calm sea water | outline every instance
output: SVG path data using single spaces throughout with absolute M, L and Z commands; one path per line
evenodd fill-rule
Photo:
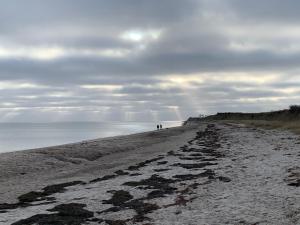
M 141 132 L 155 130 L 156 128 L 156 123 L 134 122 L 101 122 L 97 123 L 91 122 L 70 122 L 66 123 L 0 123 L 0 153 L 28 149 L 71 143 L 91 139 L 136 133 Z M 162 123 L 164 127 L 172 127 L 181 125 L 181 121 L 170 121 Z

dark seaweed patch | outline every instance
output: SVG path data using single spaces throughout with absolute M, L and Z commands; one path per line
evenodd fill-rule
M 84 182 L 80 181 L 72 181 L 74 182 L 70 182 L 58 184 L 47 186 L 44 189 L 43 187 L 43 191 L 39 192 L 33 191 L 22 195 L 18 197 L 19 202 L 22 203 L 27 203 L 44 200 L 48 200 L 47 199 L 46 197 L 53 194 L 58 193 L 64 192 L 66 189 L 64 188 L 80 184 L 85 184 Z
M 112 179 L 117 177 L 117 175 L 106 175 L 100 178 L 97 178 L 93 180 L 90 181 L 90 183 L 94 183 L 108 180 Z
M 217 159 L 215 158 L 207 158 L 200 160 L 204 162 L 207 161 L 205 162 L 217 161 Z
M 165 168 L 163 169 L 154 169 L 155 172 L 160 172 L 169 171 L 171 169 Z
M 156 163 L 158 164 L 156 165 L 164 165 L 168 163 L 168 161 L 161 161 Z
M 144 199 L 137 199 L 129 201 L 126 201 L 127 200 L 129 196 L 128 195 L 126 199 L 122 199 L 125 201 L 116 202 L 114 202 L 115 206 L 101 212 L 99 212 L 99 214 L 103 213 L 112 212 L 117 212 L 126 209 L 131 209 L 135 210 L 136 214 L 131 220 L 134 222 L 142 222 L 145 220 L 150 220 L 145 215 L 154 211 L 160 208 L 156 204 L 146 203 L 144 201 Z M 118 222 L 116 221 L 111 221 L 114 222 Z M 125 222 L 127 221 L 123 221 L 121 222 Z
M 122 190 L 118 190 L 120 191 L 113 191 L 113 197 L 112 195 L 111 199 L 107 200 L 103 200 L 103 203 L 106 204 L 111 204 L 115 206 L 123 206 L 125 203 L 126 202 L 134 198 L 133 197 L 129 192 Z
M 123 175 L 129 175 L 129 173 L 122 170 L 117 170 L 119 171 L 115 171 L 115 174 L 122 176 Z
M 135 181 L 125 182 L 123 185 L 135 187 L 139 187 L 141 189 L 155 189 L 159 190 L 164 191 L 165 194 L 171 194 L 177 189 L 175 188 L 170 186 L 170 184 L 175 182 L 175 181 L 171 179 L 166 179 L 155 174 L 150 177 L 151 178 L 140 180 L 142 181 Z
M 8 204 L 6 203 L 0 204 L 0 209 L 2 214 L 3 213 L 7 210 L 14 209 L 21 207 L 27 207 L 33 205 L 29 203 L 32 203 L 38 201 L 45 201 L 43 200 L 50 201 L 50 202 L 41 203 L 43 204 L 54 203 L 52 202 L 56 199 L 53 197 L 48 197 L 51 195 L 56 193 L 60 193 L 66 191 L 65 187 L 68 187 L 80 184 L 85 184 L 84 182 L 80 181 L 72 181 L 74 182 L 70 182 L 58 184 L 47 186 L 41 190 L 44 190 L 42 191 L 33 191 L 19 196 L 18 198 L 19 202 L 14 204 Z
M 0 209 L 1 213 L 5 213 L 7 211 L 5 210 L 15 209 L 19 207 L 21 205 L 17 203 L 18 204 L 14 204 L 2 203 L 4 204 L 0 204 Z
M 218 164 L 207 162 L 203 162 L 205 163 L 200 163 L 186 164 L 178 163 L 171 165 L 174 166 L 181 167 L 187 169 L 196 169 L 203 168 L 209 166 L 216 165 Z
M 126 225 L 127 223 L 126 224 L 127 220 L 105 220 L 105 223 L 109 225 Z
M 215 177 L 215 172 L 212 170 L 209 169 L 204 172 L 199 174 L 190 174 L 176 175 L 172 177 L 176 179 L 179 181 L 191 180 L 201 178 L 208 177 L 210 179 L 214 179 Z
M 133 219 L 134 222 L 142 222 L 145 220 L 150 220 L 145 215 L 159 209 L 160 208 L 158 205 L 149 203 L 144 203 L 143 201 L 139 200 L 134 200 L 128 203 L 129 207 L 135 210 L 137 214 Z
M 197 160 L 204 160 L 204 157 L 179 157 L 179 159 L 184 160 L 192 160 L 190 161 Z
M 298 180 L 288 183 L 289 186 L 300 187 L 300 179 L 296 179 Z
M 128 176 L 139 176 L 143 174 L 140 173 L 133 173 Z
M 287 185 L 295 187 L 300 187 L 300 169 L 299 167 L 295 167 L 295 168 L 288 169 L 289 175 L 287 176 L 289 177 L 284 180 L 289 184 Z
M 231 179 L 227 177 L 219 176 L 218 179 L 223 182 L 231 182 Z
M 204 155 L 200 153 L 199 153 L 194 153 L 189 155 L 192 157 L 200 157 Z
M 187 149 L 183 149 L 182 152 L 188 152 L 186 153 L 193 152 L 198 152 L 201 150 L 194 148 L 185 148 Z
M 33 191 L 22 195 L 18 197 L 19 202 L 33 202 L 39 200 L 37 199 L 42 200 L 41 198 L 44 197 L 44 193 L 43 192 L 39 192 Z
M 49 211 L 54 212 L 58 212 L 54 214 L 38 214 L 26 219 L 21 220 L 12 224 L 13 225 L 49 225 L 53 224 L 58 225 L 79 225 L 85 222 L 89 218 L 93 217 L 93 213 L 83 208 L 87 206 L 85 204 L 71 203 L 69 204 L 62 204 L 57 206 L 52 209 L 48 210 Z

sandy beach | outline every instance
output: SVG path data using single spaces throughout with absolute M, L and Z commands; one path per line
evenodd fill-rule
M 243 225 L 300 225 L 300 140 L 298 136 L 288 132 L 276 130 L 266 130 L 219 122 L 221 123 L 202 123 L 138 134 L 93 140 L 67 145 L 9 153 L 0 154 L 0 224 L 91 224 L 114 225 L 145 224 L 178 225 L 218 225 L 222 224 Z

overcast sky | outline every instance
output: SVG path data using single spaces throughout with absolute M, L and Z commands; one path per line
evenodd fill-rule
M 281 109 L 300 102 L 300 1 L 293 0 L 115 0 L 0 0 L 0 122 L 18 121 L 29 122 L 74 121 L 101 121 L 105 120 L 126 121 L 142 121 L 183 120 L 189 116 L 214 113 L 220 111 L 261 111 Z

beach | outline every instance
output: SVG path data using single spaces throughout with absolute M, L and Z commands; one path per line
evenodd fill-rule
M 0 224 L 91 224 L 114 225 L 145 224 L 178 225 L 215 225 L 219 224 L 262 225 L 300 225 L 300 154 L 299 150 L 300 140 L 298 136 L 286 131 L 255 128 L 243 125 L 220 122 L 196 122 L 179 127 L 130 135 L 91 140 L 73 144 L 23 151 L 0 154 Z
M 196 126 L 190 126 L 188 127 L 182 127 L 166 129 L 159 131 L 147 132 L 129 135 L 98 139 L 71 144 L 52 147 L 6 153 L 0 154 L 0 202 L 15 202 L 18 195 L 37 189 L 41 188 L 49 184 L 62 182 L 75 179 L 88 179 L 96 176 L 108 174 L 115 169 L 125 168 L 131 164 L 177 148 L 194 136 L 197 131 Z

